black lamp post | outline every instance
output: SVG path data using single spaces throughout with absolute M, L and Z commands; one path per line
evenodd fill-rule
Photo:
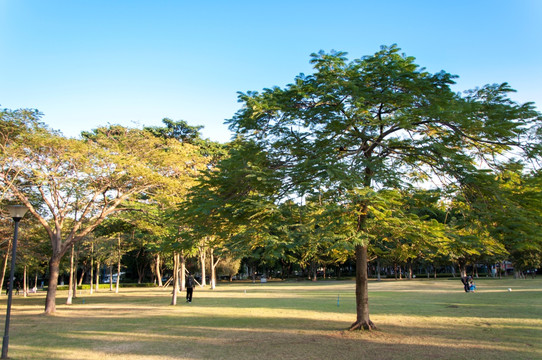
M 12 249 L 11 266 L 10 276 L 9 280 L 8 297 L 6 317 L 4 334 L 2 346 L 2 350 L 1 359 L 7 359 L 8 348 L 9 338 L 9 330 L 10 318 L 12 299 L 12 293 L 14 280 L 16 252 L 18 229 L 19 222 L 23 217 L 27 211 L 26 207 L 22 205 L 10 205 L 7 206 L 9 214 L 13 219 L 15 224 L 14 231 L 14 237 Z

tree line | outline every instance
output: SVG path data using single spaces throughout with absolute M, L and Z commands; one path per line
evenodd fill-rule
M 243 107 L 227 122 L 234 135 L 232 142 L 221 144 L 200 138 L 201 126 L 190 126 L 184 121 L 163 120 L 163 126 L 138 129 L 112 125 L 82 133 L 79 139 L 67 138 L 43 124 L 38 110 L 1 110 L 0 127 L 2 204 L 20 202 L 28 208 L 32 219 L 25 219 L 21 265 L 31 273 L 42 272 L 47 263 L 48 286 L 45 313 L 54 313 L 57 286 L 62 264 L 68 264 L 70 289 L 87 278 L 95 287 L 100 282 L 96 275 L 105 265 L 112 276 L 128 266 L 136 271 L 141 283 L 149 267 L 157 284 L 161 286 L 164 272 L 172 275 L 175 305 L 177 290 L 183 287 L 186 269 L 199 272 L 204 283 L 209 271 L 210 287 L 215 287 L 218 267 L 231 276 L 242 262 L 256 274 L 256 268 L 279 269 L 282 275 L 289 273 L 294 265 L 315 272 L 348 263 L 356 268 L 356 319 L 351 329 L 374 329 L 369 315 L 367 282 L 371 268 L 378 275 L 382 266 L 393 267 L 395 273 L 412 273 L 414 267 L 434 270 L 443 265 L 454 265 L 464 274 L 468 265 L 511 262 L 517 272 L 539 268 L 542 260 L 540 151 L 541 117 L 532 103 L 519 104 L 511 100 L 509 84 L 493 84 L 460 93 L 451 90 L 455 77 L 445 72 L 429 73 L 394 45 L 350 62 L 344 52 L 312 53 L 313 75 L 300 74 L 288 86 L 238 94 Z M 8 254 L 10 226 L 4 215 L 2 224 L 3 252 Z

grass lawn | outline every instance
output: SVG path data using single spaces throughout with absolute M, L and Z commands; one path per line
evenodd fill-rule
M 464 359 L 542 359 L 542 279 L 512 280 L 479 279 L 476 293 L 465 293 L 460 280 L 420 280 L 370 282 L 370 317 L 379 329 L 372 332 L 350 332 L 345 330 L 355 319 L 354 283 L 350 281 L 292 282 L 259 284 L 245 283 L 221 283 L 215 290 L 195 288 L 193 303 L 187 305 L 181 295 L 177 306 L 170 306 L 171 289 L 147 288 L 123 288 L 118 295 L 102 289 L 96 294 L 80 293 L 71 306 L 64 305 L 66 292 L 59 292 L 56 316 L 43 316 L 45 294 L 32 294 L 28 297 L 14 296 L 10 332 L 9 358 L 14 359 L 139 359 L 143 360 L 174 359 Z M 0 320 L 3 327 L 5 321 L 6 295 L 0 297 Z

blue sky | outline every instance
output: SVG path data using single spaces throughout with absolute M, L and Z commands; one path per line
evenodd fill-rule
M 228 141 L 231 135 L 223 122 L 238 111 L 237 93 L 289 84 L 299 72 L 311 73 L 310 54 L 322 49 L 346 51 L 350 60 L 375 53 L 381 45 L 397 44 L 407 55 L 416 57 L 417 63 L 432 72 L 443 70 L 459 76 L 455 90 L 460 91 L 490 83 L 507 82 L 518 91 L 512 98 L 519 102 L 534 101 L 542 111 L 542 0 L 457 0 L 307 1 L 302 0 L 248 1 L 154 1 L 120 0 L 110 1 L 0 0 L 0 108 L 36 108 L 43 112 L 45 123 L 71 137 L 101 125 L 118 124 L 135 127 L 160 125 L 162 118 L 182 119 L 193 125 L 204 125 L 203 135 L 214 140 Z

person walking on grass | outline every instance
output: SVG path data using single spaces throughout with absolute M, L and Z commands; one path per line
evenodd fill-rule
M 192 299 L 194 284 L 194 279 L 192 275 L 189 275 L 186 282 L 186 302 L 191 303 Z

